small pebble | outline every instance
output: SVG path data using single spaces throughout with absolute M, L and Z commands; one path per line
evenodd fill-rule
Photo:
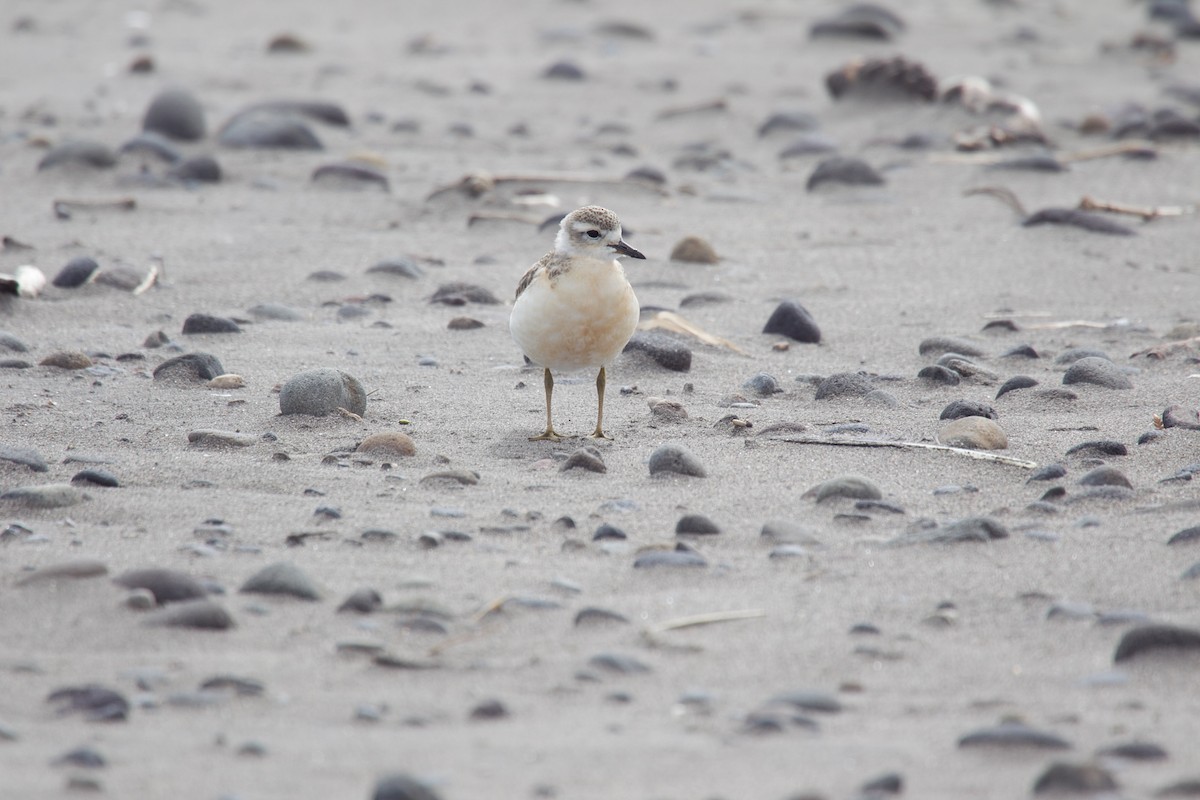
M 441 795 L 428 785 L 406 774 L 394 774 L 381 779 L 376 783 L 370 800 L 442 800 Z
M 560 472 L 577 469 L 598 473 L 606 473 L 607 469 L 600 452 L 597 448 L 585 445 L 574 450 L 563 463 L 560 468 Z
M 1020 375 L 1009 379 L 1002 384 L 996 395 L 997 399 L 1005 394 L 1013 391 L 1032 387 L 1038 385 L 1038 381 L 1031 377 Z
M 209 599 L 201 599 L 175 603 L 145 619 L 146 625 L 204 630 L 227 630 L 236 626 L 233 618 L 223 606 Z
M 886 182 L 882 175 L 865 161 L 854 157 L 832 156 L 819 163 L 809 177 L 805 188 L 810 192 L 824 184 L 836 184 L 854 186 L 881 186 Z
M 0 493 L 0 507 L 15 507 L 31 509 L 49 509 L 62 508 L 75 505 L 83 501 L 86 496 L 80 489 L 69 484 L 46 484 L 40 486 L 16 487 Z
M 1078 764 L 1062 762 L 1054 762 L 1035 781 L 1033 787 L 1033 795 L 1047 794 L 1060 795 L 1064 794 L 1094 796 L 1100 793 L 1114 792 L 1119 787 L 1110 772 L 1095 764 Z
M 813 499 L 817 504 L 833 498 L 842 498 L 876 500 L 882 499 L 882 492 L 876 484 L 866 477 L 850 475 L 846 475 L 831 479 L 814 486 L 803 493 L 802 497 Z
M 1082 384 L 1090 384 L 1117 390 L 1128 390 L 1133 388 L 1133 384 L 1124 372 L 1109 360 L 1093 356 L 1087 356 L 1076 361 L 1068 368 L 1062 379 L 1063 385 Z
M 182 333 L 186 335 L 228 333 L 239 333 L 242 329 L 231 319 L 200 313 L 193 313 L 186 318 L 183 324 Z
M 113 579 L 114 583 L 128 589 L 144 589 L 150 592 L 158 605 L 208 598 L 208 593 L 201 583 L 187 574 L 170 569 L 158 568 L 148 568 L 125 572 Z
M 68 351 L 57 351 L 48 355 L 38 362 L 40 366 L 48 366 L 68 370 L 75 370 L 84 369 L 93 365 L 92 359 L 82 352 Z
M 405 458 L 414 456 L 416 452 L 415 442 L 406 434 L 398 431 L 392 431 L 372 434 L 363 439 L 356 448 L 355 452 L 373 456 L 379 458 Z
M 956 400 L 945 406 L 938 419 L 945 420 L 953 420 L 965 417 L 975 416 L 997 421 L 999 416 L 993 407 L 982 402 L 963 400 Z
M 55 713 L 61 716 L 72 714 L 82 714 L 88 721 L 106 722 L 126 721 L 130 708 L 128 700 L 118 692 L 98 684 L 88 684 L 80 686 L 67 687 L 52 691 L 46 701 L 55 707 Z
M 624 352 L 635 352 L 643 354 L 665 369 L 678 372 L 686 372 L 690 370 L 692 361 L 692 352 L 688 347 L 669 335 L 652 331 L 636 331 L 624 348 Z
M 1086 486 L 1120 486 L 1131 489 L 1134 487 L 1126 475 L 1121 471 L 1113 467 L 1105 466 L 1100 466 L 1089 471 L 1079 479 L 1079 484 Z
M 812 316 L 799 302 L 788 300 L 780 303 L 773 312 L 764 326 L 762 333 L 783 335 L 797 342 L 817 344 L 821 339 L 820 329 Z
M 287 595 L 310 601 L 321 600 L 321 595 L 316 586 L 308 576 L 296 566 L 286 562 L 278 562 L 262 569 L 245 581 L 239 591 L 243 593 L 252 593 L 274 595 Z
M 719 527 L 707 517 L 701 514 L 686 514 L 677 521 L 675 529 L 676 535 L 715 535 L 721 532 Z
M 944 336 L 934 336 L 922 340 L 917 347 L 919 355 L 927 357 L 940 357 L 949 353 L 955 353 L 972 358 L 984 357 L 985 353 L 980 347 L 970 340 L 956 337 Z
M 82 167 L 94 169 L 104 169 L 114 167 L 117 162 L 117 156 L 108 146 L 98 142 L 83 140 L 68 140 L 51 148 L 40 160 L 37 167 L 38 171 L 62 167 Z
M 1120 663 L 1148 653 L 1166 652 L 1200 654 L 1200 630 L 1180 626 L 1161 624 L 1151 624 L 1137 627 L 1127 632 L 1119 642 L 1113 657 L 1114 663 Z
M 143 130 L 158 133 L 172 140 L 191 142 L 202 140 L 207 133 L 203 108 L 193 93 L 181 88 L 171 88 L 162 91 L 153 98 L 144 115 L 142 123 Z
M 977 730 L 965 735 L 958 740 L 958 748 L 983 748 L 1049 750 L 1066 750 L 1072 747 L 1071 743 L 1055 734 L 1033 728 L 1021 722 L 1003 722 L 993 727 Z
M 154 369 L 153 374 L 154 379 L 160 381 L 195 383 L 205 383 L 220 375 L 226 374 L 226 371 L 217 358 L 211 354 L 197 352 L 186 354 L 169 359 Z
M 281 413 L 285 415 L 299 414 L 313 416 L 323 416 L 335 412 L 340 408 L 361 417 L 366 413 L 366 394 L 362 385 L 357 379 L 341 370 L 332 368 L 318 368 L 299 373 L 288 380 L 281 389 L 279 400 Z
M 697 457 L 684 447 L 680 445 L 667 444 L 659 447 L 651 454 L 648 464 L 650 474 L 672 473 L 698 477 L 706 477 L 707 473 L 704 467 Z
M 85 284 L 92 279 L 99 269 L 99 264 L 92 257 L 82 256 L 71 259 L 59 272 L 52 281 L 53 285 L 60 288 L 76 288 Z
M 1008 448 L 1007 437 L 1003 429 L 992 419 L 981 416 L 964 416 L 944 425 L 938 432 L 938 442 L 947 446 L 978 450 L 999 450 Z
M 670 260 L 689 263 L 706 264 L 717 264 L 720 260 L 715 250 L 705 239 L 697 236 L 687 236 L 676 244 L 670 254 Z
M 682 568 L 702 568 L 708 566 L 707 560 L 697 553 L 685 550 L 674 550 L 668 551 L 654 550 L 638 555 L 633 564 L 635 569 Z

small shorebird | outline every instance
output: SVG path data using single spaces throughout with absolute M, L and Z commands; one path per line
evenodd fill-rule
M 622 255 L 644 260 L 645 256 L 624 242 L 618 217 L 609 210 L 596 206 L 587 206 L 571 212 L 561 222 L 553 250 L 529 269 L 519 282 L 510 319 L 510 333 L 527 358 L 544 369 L 546 430 L 529 440 L 559 441 L 562 437 L 553 429 L 551 409 L 553 386 L 552 371 L 573 371 L 599 367 L 596 383 L 598 401 L 597 422 L 592 437 L 608 439 L 602 429 L 606 366 L 622 351 L 635 330 L 639 315 L 639 304 L 618 260 Z

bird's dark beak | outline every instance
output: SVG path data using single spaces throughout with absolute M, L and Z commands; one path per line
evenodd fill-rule
M 626 256 L 637 259 L 645 259 L 645 256 L 639 251 L 631 247 L 622 240 L 615 244 L 610 244 L 609 247 L 613 249 L 618 256 Z

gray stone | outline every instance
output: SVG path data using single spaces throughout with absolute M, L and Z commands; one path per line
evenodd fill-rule
M 673 473 L 698 477 L 706 477 L 707 473 L 704 467 L 697 457 L 682 445 L 667 444 L 659 447 L 651 454 L 648 464 L 650 474 Z
M 186 628 L 202 630 L 227 630 L 236 626 L 233 618 L 223 606 L 209 599 L 200 599 L 176 603 L 150 616 L 145 620 L 145 624 L 155 626 Z
M 624 352 L 636 352 L 644 354 L 660 366 L 671 371 L 686 372 L 690 370 L 693 355 L 689 348 L 672 337 L 662 333 L 650 331 L 636 331 L 624 348 Z
M 34 472 L 48 472 L 48 466 L 40 454 L 31 449 L 16 447 L 0 444 L 0 460 L 27 467 Z
M 376 783 L 372 796 L 372 800 L 441 800 L 441 795 L 424 783 L 406 774 L 396 774 L 381 779 Z
M 864 397 L 875 389 L 874 381 L 868 375 L 861 373 L 835 373 L 820 381 L 816 389 L 814 400 L 824 400 L 845 397 Z
M 80 489 L 69 484 L 47 484 L 42 486 L 18 487 L 0 493 L 0 504 L 31 509 L 51 509 L 71 506 L 82 502 L 86 496 Z
M 320 592 L 310 578 L 296 566 L 286 562 L 278 562 L 262 569 L 249 578 L 239 590 L 244 593 L 287 595 L 310 601 L 315 601 L 321 598 Z
M 843 498 L 877 500 L 882 498 L 882 492 L 876 484 L 866 477 L 850 475 L 845 475 L 825 481 L 807 490 L 802 496 L 813 499 L 817 504 L 833 498 Z
M 128 589 L 144 589 L 149 591 L 158 605 L 207 598 L 208 594 L 203 585 L 198 581 L 185 573 L 163 568 L 149 568 L 128 571 L 114 578 L 114 583 Z
M 787 300 L 780 303 L 772 313 L 765 325 L 762 332 L 766 334 L 779 334 L 798 342 L 816 344 L 820 342 L 821 336 L 820 330 L 811 313 L 797 301 Z
M 1064 374 L 1062 383 L 1066 385 L 1085 383 L 1118 390 L 1128 390 L 1133 388 L 1133 384 L 1122 370 L 1107 359 L 1093 356 L 1088 356 L 1075 361 Z
M 117 156 L 108 146 L 98 142 L 82 140 L 69 140 L 51 148 L 39 161 L 37 169 L 42 170 L 66 166 L 80 166 L 99 169 L 112 168 L 117 162 Z
M 217 135 L 218 142 L 223 146 L 235 148 L 284 149 L 295 150 L 324 150 L 320 140 L 303 119 L 292 115 L 259 110 L 250 110 L 238 114 L 225 123 Z
M 226 374 L 226 370 L 215 356 L 207 353 L 197 352 L 182 355 L 167 360 L 153 370 L 153 379 L 161 381 L 196 383 L 204 383 L 220 375 Z
M 162 91 L 152 100 L 145 113 L 142 124 L 143 130 L 158 133 L 173 140 L 184 141 L 198 141 L 206 136 L 206 127 L 203 109 L 198 100 L 188 90 L 173 88 Z
M 332 368 L 319 368 L 300 373 L 289 379 L 281 389 L 279 403 L 283 415 L 300 414 L 315 416 L 324 416 L 341 408 L 361 417 L 366 413 L 366 394 L 359 380 L 342 371 Z

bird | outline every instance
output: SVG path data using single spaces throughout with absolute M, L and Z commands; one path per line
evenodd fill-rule
M 540 435 L 530 437 L 530 441 L 560 441 L 563 437 L 554 430 L 552 416 L 553 372 L 571 372 L 597 368 L 597 421 L 591 439 L 612 439 L 603 432 L 603 420 L 606 368 L 624 348 L 637 328 L 640 306 L 619 259 L 623 257 L 645 259 L 644 255 L 623 241 L 621 224 L 613 211 L 597 206 L 585 206 L 566 215 L 561 221 L 553 249 L 526 272 L 517 285 L 509 325 L 512 338 L 530 361 L 544 369 L 546 428 Z

